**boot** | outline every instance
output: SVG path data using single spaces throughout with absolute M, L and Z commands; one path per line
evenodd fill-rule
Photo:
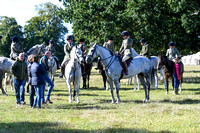
M 64 73 L 64 69 L 65 69 L 64 65 L 61 65 L 61 75 L 60 73 L 59 78 L 63 78 Z
M 128 75 L 128 71 L 127 67 L 126 62 L 122 62 L 123 64 L 124 70 L 124 74 L 127 75 Z
M 178 95 L 179 95 L 178 92 L 178 88 L 175 88 L 175 94 Z

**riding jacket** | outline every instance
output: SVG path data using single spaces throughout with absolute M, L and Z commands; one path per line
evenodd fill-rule
M 169 48 L 166 53 L 166 57 L 167 56 L 169 60 L 172 60 L 176 58 L 176 54 L 179 58 L 180 56 L 180 55 L 177 49 L 175 48 L 171 49 Z
M 11 46 L 11 50 L 10 57 L 12 59 L 16 59 L 19 55 L 21 53 L 25 51 L 19 47 L 21 46 L 15 42 L 12 42 Z
M 64 60 L 68 59 L 69 61 L 70 57 L 70 53 L 72 49 L 72 47 L 76 45 L 76 44 L 72 42 L 72 43 L 67 42 L 64 47 L 64 49 L 65 55 Z
M 112 43 L 105 42 L 103 46 L 104 47 L 112 51 L 113 53 L 114 51 L 114 44 Z
M 54 56 L 56 52 L 55 46 L 50 46 L 50 45 L 46 47 L 47 51 L 50 51 L 52 56 Z
M 128 56 L 133 58 L 132 55 L 132 51 L 131 51 L 133 40 L 130 38 L 126 38 L 128 39 L 124 39 L 122 43 L 122 45 L 119 51 L 119 53 L 125 56 Z
M 150 58 L 149 45 L 150 44 L 145 43 L 142 47 L 142 49 L 140 53 L 140 55 L 146 56 L 146 57 Z

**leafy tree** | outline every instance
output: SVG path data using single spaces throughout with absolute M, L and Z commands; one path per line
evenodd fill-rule
M 11 17 L 11 18 L 4 16 L 0 18 L 0 34 L 3 35 L 2 40 L 1 38 L 0 53 L 4 56 L 9 57 L 10 53 L 11 49 L 10 51 L 12 41 L 12 37 L 15 36 L 17 36 L 19 39 L 19 43 L 23 45 L 24 39 L 23 37 L 22 26 L 18 25 L 16 20 L 14 20 L 16 19 Z
M 43 42 L 47 43 L 45 44 L 47 45 L 49 44 L 49 40 L 53 40 L 55 44 L 54 44 L 56 48 L 56 56 L 60 59 L 62 59 L 64 56 L 63 48 L 64 40 L 64 36 L 68 31 L 66 27 L 64 25 L 64 21 L 59 16 L 58 18 L 57 11 L 61 9 L 60 8 L 53 4 L 49 2 L 42 4 L 36 7 L 37 14 L 38 12 L 37 16 L 33 17 L 28 21 L 27 20 L 26 24 L 24 28 L 24 31 L 27 35 L 27 43 L 26 48 L 30 49 L 29 48 L 37 44 L 41 44 Z
M 74 35 L 76 39 L 85 38 L 87 43 L 91 42 L 95 42 L 96 41 L 102 44 L 103 42 L 107 41 L 108 37 L 111 36 L 114 38 L 117 49 L 121 46 L 122 39 L 121 36 L 121 32 L 124 30 L 129 30 L 132 20 L 131 18 L 124 15 L 124 10 L 126 9 L 127 3 L 126 1 L 122 0 L 113 1 L 109 0 L 88 0 L 78 1 L 70 0 L 67 0 L 63 1 L 66 8 L 60 12 L 60 16 L 67 22 L 73 23 L 73 35 Z
M 121 0 L 82 0 L 84 1 L 76 0 L 63 0 L 63 4 L 66 6 L 65 10 L 60 10 L 60 16 L 66 20 L 64 21 L 73 23 L 73 29 L 75 38 L 86 38 L 88 42 L 97 40 L 98 42 L 103 43 L 108 36 L 113 36 L 116 41 L 117 50 L 121 44 L 122 38 L 121 40 L 120 33 L 124 30 L 128 30 L 134 40 L 134 44 L 133 46 L 138 52 L 141 48 L 140 44 L 139 42 L 140 38 L 146 38 L 150 46 L 150 51 L 152 55 L 157 55 L 158 53 L 165 54 L 168 47 L 167 45 L 170 41 L 174 41 L 177 47 L 182 55 L 198 51 L 199 47 L 197 49 L 196 45 L 199 45 L 199 41 L 200 31 L 199 29 L 200 25 L 199 12 L 200 3 L 197 1 L 191 1 L 183 0 L 179 1 L 175 0 Z

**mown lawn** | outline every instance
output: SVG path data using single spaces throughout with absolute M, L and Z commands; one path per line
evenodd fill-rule
M 178 96 L 173 94 L 171 83 L 170 81 L 170 90 L 169 95 L 165 94 L 166 91 L 163 84 L 159 83 L 159 89 L 150 91 L 150 103 L 143 103 L 145 94 L 143 88 L 139 91 L 133 91 L 134 85 L 125 85 L 126 81 L 122 79 L 120 93 L 121 103 L 117 104 L 110 104 L 111 100 L 110 91 L 102 90 L 103 84 L 101 76 L 93 69 L 90 84 L 90 89 L 84 90 L 80 88 L 80 102 L 78 105 L 75 100 L 71 105 L 68 101 L 68 90 L 65 81 L 56 77 L 54 90 L 53 90 L 51 99 L 54 103 L 50 105 L 45 105 L 43 109 L 33 109 L 29 107 L 29 94 L 26 93 L 26 100 L 27 104 L 23 106 L 16 105 L 16 101 L 15 94 L 11 92 L 9 85 L 8 96 L 3 96 L 0 91 L 0 132 L 49 132 L 123 132 L 195 132 L 200 132 L 200 66 L 185 66 L 184 80 L 182 92 Z

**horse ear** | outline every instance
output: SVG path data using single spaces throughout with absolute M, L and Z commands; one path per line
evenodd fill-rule
M 42 46 L 45 46 L 45 42 L 44 43 L 43 41 Z

